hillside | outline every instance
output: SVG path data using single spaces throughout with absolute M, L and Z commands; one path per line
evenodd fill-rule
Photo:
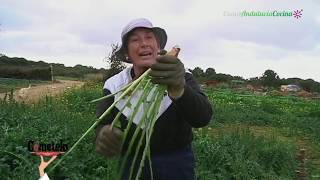
M 310 92 L 316 92 L 320 93 L 320 83 L 312 79 L 302 79 L 297 77 L 287 78 L 282 78 L 274 71 L 269 69 L 261 73 L 261 76 L 257 77 L 253 77 L 248 79 L 244 79 L 243 77 L 237 76 L 233 76 L 229 74 L 220 73 L 216 73 L 215 69 L 210 67 L 203 71 L 200 67 L 196 67 L 193 69 L 188 69 L 198 81 L 200 84 L 204 84 L 215 85 L 219 83 L 226 87 L 232 86 L 230 87 L 245 85 L 249 84 L 256 87 L 264 87 L 268 89 L 276 89 L 280 90 L 281 85 L 296 85 L 300 87 L 304 90 Z
M 67 67 L 63 64 L 55 63 L 49 63 L 42 61 L 37 62 L 23 58 L 17 57 L 8 57 L 4 55 L 0 57 L 0 77 L 11 78 L 39 79 L 44 80 L 51 80 L 51 69 L 50 67 L 52 64 L 54 76 L 59 76 L 72 77 L 80 79 L 84 78 L 87 74 L 104 74 L 106 70 L 102 68 L 98 69 L 81 65 L 77 65 L 73 67 Z

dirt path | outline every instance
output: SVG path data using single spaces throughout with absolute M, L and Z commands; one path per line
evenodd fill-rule
M 30 88 L 23 88 L 19 90 L 14 91 L 14 92 L 13 96 L 15 100 L 19 102 L 32 103 L 39 101 L 41 98 L 47 95 L 50 96 L 55 96 L 60 94 L 69 89 L 76 88 L 78 88 L 84 85 L 84 82 L 67 80 L 58 80 L 58 82 L 57 83 L 42 85 L 31 86 Z M 5 95 L 5 93 L 0 93 L 0 99 L 4 99 Z

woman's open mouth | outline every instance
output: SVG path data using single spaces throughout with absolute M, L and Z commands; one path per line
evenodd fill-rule
M 139 56 L 143 58 L 143 59 L 146 58 L 150 58 L 152 56 L 152 52 L 142 52 L 138 54 L 140 55 Z

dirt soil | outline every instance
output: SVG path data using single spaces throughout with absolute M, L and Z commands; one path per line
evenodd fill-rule
M 13 96 L 14 99 L 19 102 L 24 102 L 29 104 L 38 102 L 39 100 L 47 95 L 48 96 L 55 96 L 60 94 L 66 91 L 67 90 L 74 88 L 78 88 L 84 85 L 84 82 L 79 81 L 63 80 L 58 80 L 57 82 L 52 84 L 40 85 L 32 86 L 29 88 L 24 88 L 14 91 Z M 6 93 L 0 93 L 0 99 L 4 99 L 6 95 Z M 7 94 L 7 100 L 9 94 Z

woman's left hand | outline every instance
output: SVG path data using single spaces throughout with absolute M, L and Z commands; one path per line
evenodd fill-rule
M 151 70 L 150 74 L 153 83 L 167 85 L 167 89 L 170 97 L 174 99 L 176 99 L 182 96 L 184 91 L 185 81 L 185 69 L 183 64 L 177 57 L 170 55 L 161 55 L 163 56 L 158 56 L 156 59 L 156 63 L 151 66 Z

